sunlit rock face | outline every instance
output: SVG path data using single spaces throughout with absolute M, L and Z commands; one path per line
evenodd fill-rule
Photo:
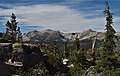
M 56 41 L 60 42 L 58 41 L 63 41 L 67 39 L 63 37 L 65 36 L 62 36 L 60 32 L 58 31 L 53 30 L 49 29 L 41 31 L 35 31 L 37 30 L 29 32 L 24 34 L 23 39 L 25 41 L 32 41 L 45 42 L 49 43 L 50 42 Z

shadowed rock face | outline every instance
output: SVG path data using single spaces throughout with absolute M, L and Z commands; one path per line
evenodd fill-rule
M 43 54 L 40 49 L 39 47 L 35 46 L 30 46 L 18 44 L 14 44 L 13 47 L 13 52 L 11 54 L 13 55 L 11 55 L 13 60 L 15 60 L 19 61 L 18 57 L 22 55 L 24 56 L 24 52 L 26 54 L 32 54 L 41 55 L 42 57 Z
M 0 61 L 0 76 L 10 76 L 15 73 L 16 70 L 14 66 L 8 65 Z
M 47 56 L 43 56 L 44 54 L 45 53 L 41 52 L 40 48 L 36 46 L 32 46 L 22 45 L 17 45 L 18 48 L 14 48 L 14 51 L 12 53 L 12 62 L 17 61 L 21 61 L 23 63 L 23 67 L 25 70 L 30 68 L 34 67 L 34 65 L 44 61 L 47 60 Z
M 41 53 L 40 49 L 36 47 L 31 47 L 31 48 L 28 46 L 24 45 L 22 46 L 23 48 L 23 64 L 24 68 L 29 68 L 36 64 L 45 60 L 47 58 L 43 57 L 43 55 Z

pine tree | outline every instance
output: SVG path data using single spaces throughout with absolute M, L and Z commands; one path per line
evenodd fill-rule
M 110 11 L 109 5 L 106 1 L 106 8 L 103 12 L 105 13 L 106 17 L 106 26 L 105 24 L 106 28 L 105 36 L 104 40 L 102 44 L 102 49 L 98 51 L 99 55 L 99 59 L 96 60 L 96 66 L 97 70 L 102 71 L 104 74 L 105 71 L 114 69 L 118 67 L 119 65 L 119 64 L 115 55 L 114 50 L 116 46 L 115 42 L 114 41 L 116 38 L 115 33 L 117 32 L 113 29 L 112 25 L 113 23 L 112 18 L 113 20 L 112 13 Z
M 85 71 L 87 67 L 86 64 L 87 60 L 86 62 L 86 58 L 84 54 L 85 54 L 84 51 L 85 50 L 80 49 L 80 41 L 78 37 L 78 35 L 77 35 L 74 42 L 73 49 L 71 49 L 71 51 L 69 55 L 69 62 L 68 62 L 70 66 L 70 70 L 71 76 L 82 76 L 82 75 Z
M 113 22 L 112 12 L 111 14 L 108 2 L 106 2 L 106 8 L 103 12 L 105 13 L 106 17 L 106 26 L 105 24 L 106 27 L 105 38 L 102 45 L 104 51 L 108 51 L 106 52 L 110 53 L 115 49 L 116 45 L 114 41 L 115 37 L 116 38 L 115 34 L 116 32 L 113 28 L 112 26 Z
M 18 21 L 17 23 L 16 19 L 16 15 L 13 13 L 12 12 L 11 19 L 10 21 L 7 21 L 6 26 L 6 39 L 12 42 L 16 41 L 18 36 L 18 38 L 21 38 L 22 34 L 20 30 L 20 27 L 17 28 Z

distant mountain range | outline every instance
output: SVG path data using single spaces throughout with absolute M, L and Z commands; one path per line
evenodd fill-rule
M 91 29 L 86 30 L 82 32 L 72 33 L 66 33 L 54 30 L 49 29 L 45 29 L 47 30 L 39 31 L 36 30 L 28 32 L 23 34 L 23 41 L 31 41 L 41 43 L 51 43 L 55 41 L 60 46 L 65 46 L 63 45 L 65 41 L 68 45 L 68 46 L 72 46 L 74 41 L 76 37 L 78 37 L 80 41 L 80 47 L 87 50 L 92 48 L 94 42 L 95 46 L 96 50 L 97 49 L 99 48 L 101 43 L 105 36 L 103 32 L 98 32 Z M 120 46 L 119 44 L 120 42 L 119 42 L 120 40 L 120 32 L 118 32 L 117 31 L 116 36 L 118 36 L 118 39 L 119 41 L 117 41 L 115 40 L 117 46 L 117 50 L 120 50 Z M 1 38 L 3 33 L 0 33 L 0 39 L 2 42 L 3 38 Z
M 98 32 L 91 29 L 86 30 L 82 32 L 72 33 L 64 33 L 62 32 L 49 29 L 45 29 L 47 30 L 39 31 L 36 30 L 25 33 L 24 32 L 23 39 L 25 41 L 33 41 L 45 43 L 50 43 L 54 41 L 55 41 L 61 44 L 64 42 L 67 42 L 69 45 L 69 43 L 73 43 L 73 42 L 75 39 L 77 35 L 80 40 L 80 47 L 85 49 L 89 49 L 92 48 L 92 43 L 93 45 L 94 40 L 96 40 L 95 44 L 95 48 L 99 48 L 102 40 L 103 40 L 105 36 L 103 32 Z M 117 32 L 116 34 L 120 40 L 120 32 Z M 116 41 L 116 42 L 118 46 L 118 41 Z
M 94 31 L 90 29 L 87 30 L 79 33 L 64 33 L 62 32 L 49 29 L 45 29 L 47 30 L 39 31 L 36 30 L 25 33 L 24 34 L 24 38 L 23 36 L 24 41 L 40 41 L 47 42 L 51 41 L 49 42 L 54 41 L 62 41 L 60 40 L 64 41 L 69 40 L 70 41 L 74 41 L 74 39 L 76 38 L 77 34 L 80 39 L 81 40 L 87 39 L 93 37 L 97 35 L 95 34 L 99 34 L 97 36 L 98 39 L 103 39 L 104 38 L 104 34 L 101 32 Z

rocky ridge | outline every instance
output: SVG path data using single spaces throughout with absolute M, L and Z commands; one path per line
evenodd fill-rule
M 100 44 L 100 43 L 104 38 L 105 36 L 103 32 L 98 32 L 91 29 L 86 30 L 82 32 L 72 33 L 64 33 L 62 32 L 49 29 L 45 29 L 47 30 L 40 31 L 36 31 L 36 30 L 28 32 L 29 33 L 24 33 L 23 38 L 24 41 L 33 41 L 45 43 L 50 43 L 54 41 L 58 42 L 59 43 L 66 42 L 70 43 L 74 41 L 77 35 L 80 40 L 81 47 L 86 48 L 87 48 L 87 49 L 92 47 L 92 44 L 95 38 L 96 38 L 96 48 L 98 48 Z M 120 40 L 120 32 L 117 32 L 116 34 Z

